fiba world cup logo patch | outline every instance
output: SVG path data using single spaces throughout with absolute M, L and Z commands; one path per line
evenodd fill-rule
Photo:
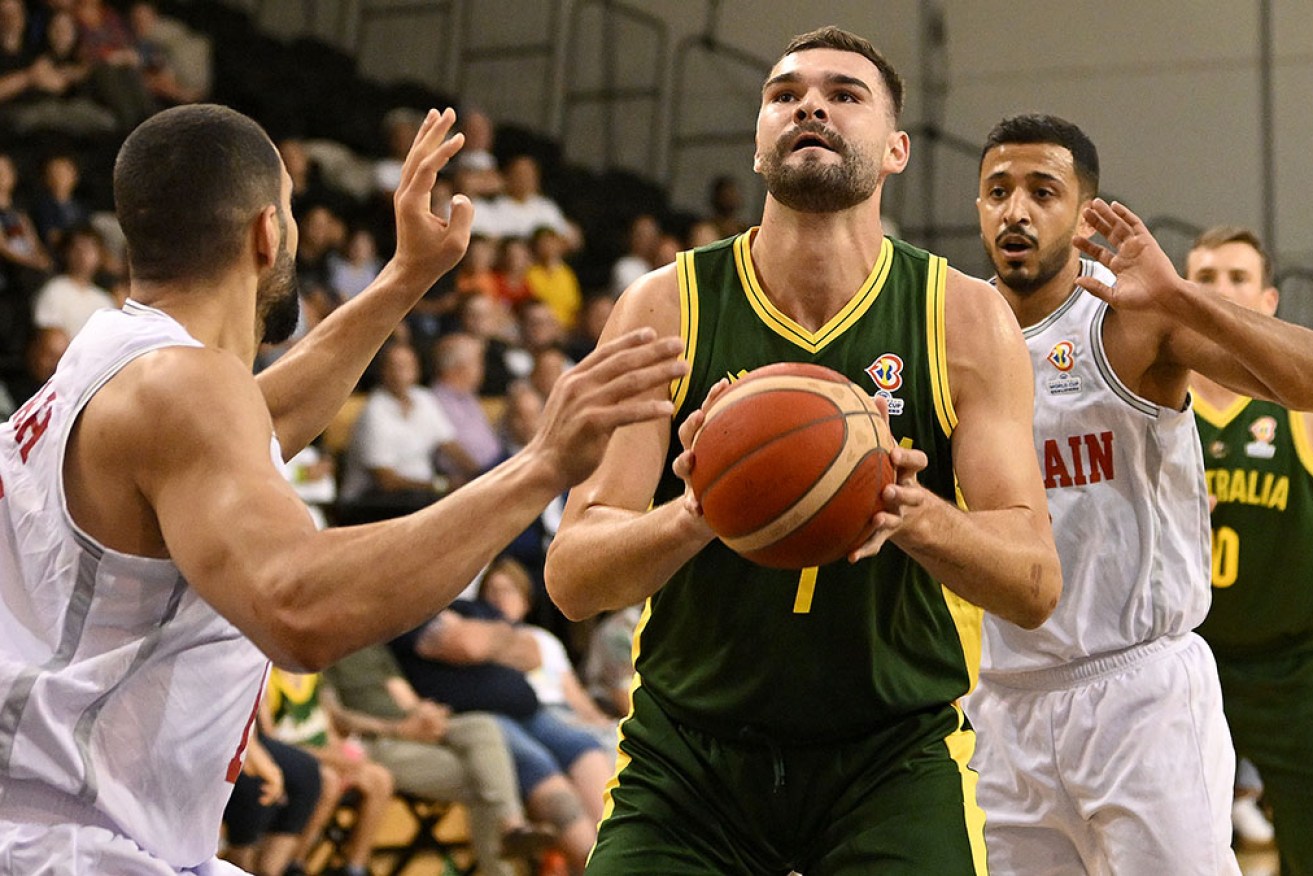
M 888 411 L 891 416 L 902 414 L 905 401 L 892 396 L 903 384 L 902 372 L 904 365 L 902 358 L 893 353 L 883 353 L 864 370 L 877 386 L 876 395 L 884 397 L 888 403 Z
M 1262 416 L 1251 423 L 1249 429 L 1250 433 L 1254 440 L 1244 446 L 1246 455 L 1253 458 L 1270 459 L 1274 457 L 1276 450 L 1274 445 L 1277 429 L 1277 423 L 1274 417 L 1268 416 Z
M 1060 372 L 1070 372 L 1075 365 L 1075 346 L 1070 340 L 1063 340 L 1054 345 L 1047 357 L 1048 361 Z
M 1048 378 L 1045 384 L 1049 395 L 1058 396 L 1077 394 L 1081 392 L 1082 382 L 1080 377 L 1071 373 L 1076 363 L 1076 345 L 1070 340 L 1063 340 L 1056 343 L 1045 359 L 1057 370 L 1057 374 Z

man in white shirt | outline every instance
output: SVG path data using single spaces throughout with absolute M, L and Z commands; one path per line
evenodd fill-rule
M 99 236 L 90 226 L 70 230 L 62 248 L 64 272 L 50 279 L 39 291 L 34 306 L 34 323 L 39 328 L 59 328 L 73 338 L 95 311 L 117 306 L 108 292 L 93 282 L 101 261 Z

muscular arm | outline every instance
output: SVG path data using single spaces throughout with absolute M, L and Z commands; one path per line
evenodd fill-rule
M 446 499 L 416 514 L 382 523 L 317 531 L 304 507 L 270 458 L 271 422 L 257 387 L 240 361 L 226 352 L 180 346 L 152 352 L 129 364 L 87 403 L 71 449 L 66 485 L 74 515 L 93 534 L 113 533 L 106 543 L 148 544 L 152 516 L 165 549 L 194 589 L 279 664 L 316 670 L 370 643 L 394 637 L 435 613 L 464 588 L 473 575 L 542 512 L 548 502 L 593 469 L 618 424 L 669 416 L 669 405 L 634 397 L 651 387 L 665 384 L 683 370 L 673 358 L 678 342 L 645 341 L 638 334 L 603 347 L 562 377 L 547 404 L 541 431 L 524 451 Z M 121 493 L 105 492 L 127 481 Z
M 663 586 L 670 576 L 714 538 L 703 521 L 692 516 L 679 499 L 649 509 L 666 460 L 670 437 L 670 422 L 652 421 L 618 429 L 596 473 L 570 492 L 560 527 L 549 548 L 545 572 L 548 593 L 568 618 L 579 620 L 609 609 L 618 609 L 641 601 Z M 603 334 L 603 340 L 637 326 L 651 326 L 661 335 L 679 335 L 678 285 L 673 268 L 664 268 L 642 278 L 620 298 Z M 653 388 L 651 399 L 669 398 L 669 387 Z
M 948 282 L 945 311 L 949 382 L 958 422 L 952 437 L 955 471 L 969 511 L 965 512 L 925 491 L 921 505 L 912 507 L 890 539 L 959 596 L 993 613 L 1028 629 L 1040 625 L 1056 606 L 1061 588 L 1061 572 L 1049 522 L 1047 504 L 1033 447 L 1033 377 L 1021 334 L 1005 303 L 989 286 L 954 272 Z
M 456 117 L 449 109 L 440 115 L 430 111 L 403 166 L 402 181 L 394 197 L 398 238 L 397 253 L 366 290 L 333 312 L 257 379 L 268 406 L 286 459 L 291 457 L 323 431 L 349 395 L 377 351 L 397 325 L 435 281 L 459 261 L 468 242 L 473 208 L 463 195 L 453 200 L 450 223 L 431 213 L 430 199 L 437 173 L 464 143 L 461 134 L 444 140 Z

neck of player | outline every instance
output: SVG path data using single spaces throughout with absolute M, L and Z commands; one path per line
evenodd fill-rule
M 163 311 L 183 326 L 191 336 L 207 346 L 222 349 L 232 353 L 249 366 L 253 366 L 258 347 L 257 335 L 262 329 L 256 317 L 256 279 L 227 276 L 220 278 L 157 283 L 132 280 L 129 297 L 142 304 Z
M 1045 319 L 1068 299 L 1075 287 L 1075 281 L 1080 274 L 1080 260 L 1074 249 L 1071 258 L 1051 279 L 1039 288 L 1032 291 L 1021 293 L 1015 291 L 1007 285 L 1001 276 L 996 276 L 996 286 L 1016 316 L 1021 327 L 1025 329 Z
M 879 257 L 884 237 L 879 208 L 878 189 L 874 196 L 855 207 L 832 213 L 802 213 L 784 206 L 772 197 L 767 197 L 761 226 L 751 243 L 752 260 L 762 287 L 774 305 L 808 331 L 815 331 L 825 325 L 860 289 Z

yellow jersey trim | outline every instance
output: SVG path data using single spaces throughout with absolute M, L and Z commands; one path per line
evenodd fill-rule
M 674 408 L 672 416 L 678 416 L 687 395 L 692 375 L 692 369 L 696 351 L 699 318 L 698 291 L 693 252 L 688 251 L 677 254 L 676 269 L 679 288 L 680 320 L 680 336 L 684 343 L 683 359 L 688 364 L 688 372 L 671 383 L 671 396 Z
M 619 744 L 625 739 L 624 728 L 625 722 L 633 717 L 634 694 L 641 685 L 641 678 L 636 671 L 632 677 L 630 687 L 630 706 L 628 714 L 619 722 L 617 732 L 617 746 L 616 771 L 604 787 L 604 807 L 599 826 L 613 814 L 614 804 L 612 793 L 618 786 L 621 774 L 632 760 Z M 651 599 L 648 598 L 634 631 L 631 649 L 632 662 L 636 666 L 641 648 L 641 635 L 651 616 Z M 592 852 L 588 853 L 590 860 Z
M 975 876 L 987 876 L 988 871 L 984 832 L 986 814 L 977 802 L 976 791 L 979 779 L 979 774 L 968 766 L 975 750 L 976 738 L 974 731 L 965 729 L 962 709 L 955 703 L 954 708 L 958 716 L 958 729 L 944 739 L 949 755 L 958 767 L 962 781 L 965 825 L 971 847 Z
M 796 594 L 793 609 L 794 614 L 805 614 L 810 612 L 819 568 L 812 566 L 801 570 L 798 588 Z
M 812 354 L 817 353 L 840 336 L 866 313 L 879 295 L 890 272 L 893 259 L 893 245 L 887 237 L 882 240 L 880 252 L 875 264 L 857 292 L 827 323 L 815 332 L 811 332 L 778 309 L 765 293 L 757 277 L 751 256 L 751 242 L 757 230 L 752 229 L 738 236 L 733 245 L 735 263 L 741 285 L 751 307 L 766 327 L 793 344 Z
M 1218 430 L 1223 429 L 1231 423 L 1250 403 L 1253 399 L 1243 396 L 1238 396 L 1228 405 L 1224 408 L 1215 407 L 1191 388 L 1191 395 L 1193 408 L 1196 414 Z
M 1313 415 L 1296 411 L 1289 411 L 1289 422 L 1292 435 L 1292 439 L 1298 458 L 1308 473 L 1313 476 L 1313 439 L 1310 435 L 1310 430 L 1313 430 Z
M 945 340 L 945 295 L 948 266 L 945 258 L 931 255 L 927 278 L 927 347 L 929 359 L 930 380 L 936 415 L 943 434 L 950 437 L 957 424 L 957 418 L 952 402 L 949 380 Z

